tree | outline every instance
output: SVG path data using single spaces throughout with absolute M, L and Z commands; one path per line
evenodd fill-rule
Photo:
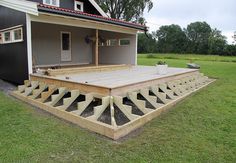
M 179 25 L 174 25 L 174 24 L 172 25 L 159 27 L 161 28 L 156 32 L 156 36 L 158 40 L 158 47 L 160 52 L 165 53 L 183 53 L 186 51 L 187 39 L 185 33 Z
M 236 32 L 235 30 L 233 37 L 234 41 L 233 40 L 233 44 L 236 44 Z
M 142 33 L 141 33 L 139 34 L 138 35 L 138 53 L 153 53 L 157 52 L 157 44 L 156 40 L 153 36 L 152 34 L 147 34 L 147 37 L 146 34 Z
M 222 55 L 220 54 L 224 53 L 224 49 L 227 43 L 226 39 L 227 38 L 220 33 L 222 32 L 216 29 L 213 29 L 210 35 L 208 40 L 209 44 L 208 43 L 209 47 L 208 53 L 211 54 L 215 54 Z
M 109 14 L 112 18 L 118 19 L 122 19 L 128 21 L 133 21 L 137 22 L 141 21 L 144 22 L 142 16 L 143 18 L 143 13 L 146 8 L 147 8 L 149 12 L 152 8 L 153 7 L 153 3 L 152 0 L 97 0 L 97 2 L 105 12 Z
M 193 53 L 203 54 L 207 54 L 208 52 L 208 39 L 211 33 L 211 29 L 210 25 L 209 25 L 205 22 L 194 22 L 187 26 L 187 29 L 185 29 L 187 38 L 188 38 L 188 52 Z
M 236 45 L 226 45 L 224 49 L 224 52 L 221 54 L 220 55 L 232 56 L 236 56 Z

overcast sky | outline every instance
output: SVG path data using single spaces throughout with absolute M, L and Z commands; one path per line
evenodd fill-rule
M 199 21 L 206 21 L 212 28 L 216 28 L 222 31 L 223 35 L 227 36 L 228 40 L 228 43 L 232 43 L 233 39 L 231 38 L 235 30 L 236 32 L 236 0 L 151 0 L 154 2 L 154 6 L 150 12 L 144 14 L 145 17 L 148 23 L 146 24 L 150 27 L 150 31 L 156 31 L 160 26 L 164 25 L 177 24 L 184 28 L 192 22 Z

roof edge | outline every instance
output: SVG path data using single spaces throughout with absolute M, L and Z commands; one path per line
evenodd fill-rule
M 0 0 L 0 5 L 6 7 L 19 11 L 26 13 L 27 13 L 38 16 L 38 3 L 34 2 L 32 2 L 24 0 L 10 0 L 12 1 L 6 0 Z
M 105 17 L 91 14 L 86 13 L 72 10 L 61 8 L 56 7 L 48 6 L 41 4 L 39 4 L 38 7 L 38 11 L 43 12 L 56 14 L 61 15 L 63 15 L 67 16 L 80 18 L 84 19 L 97 21 L 110 24 L 131 28 L 142 31 L 146 31 L 147 29 L 147 27 L 146 26 L 134 23 L 128 22 L 121 20 L 110 18 Z

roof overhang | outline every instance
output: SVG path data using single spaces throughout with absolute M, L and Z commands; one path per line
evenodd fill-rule
M 24 0 L 0 0 L 0 5 L 19 11 L 27 13 L 34 15 L 38 15 L 38 5 L 37 3 Z
M 41 13 L 40 11 L 38 16 L 30 15 L 30 20 L 33 22 L 39 22 L 44 23 L 61 25 L 68 26 L 79 27 L 83 28 L 96 29 L 100 30 L 116 32 L 128 34 L 137 34 L 138 30 L 137 29 L 127 28 L 127 27 L 110 24 L 109 24 L 102 22 L 92 20 L 84 19 L 73 17 L 55 14 L 42 12 Z
M 138 31 L 143 31 L 147 30 L 147 27 L 142 25 L 137 24 L 124 21 L 110 18 L 107 18 L 100 16 L 84 13 L 60 8 L 47 6 L 43 5 L 39 5 L 38 7 L 38 11 L 42 13 L 47 13 L 51 14 L 70 17 L 77 18 L 94 21 L 109 24 L 126 27 L 128 28 L 132 28 L 137 30 Z

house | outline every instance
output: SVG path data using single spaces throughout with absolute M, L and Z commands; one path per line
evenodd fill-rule
M 37 68 L 70 66 L 89 65 L 112 64 L 123 64 L 136 65 L 137 47 L 137 32 L 147 30 L 146 26 L 114 19 L 110 18 L 98 5 L 94 0 L 7 0 L 0 0 L 0 78 L 15 83 L 22 84 L 24 80 L 28 79 L 30 74 L 34 72 Z
M 157 116 L 164 110 L 172 106 L 179 101 L 191 94 L 206 86 L 214 81 L 203 75 L 198 70 L 179 68 L 169 68 L 165 65 L 159 66 L 165 69 L 165 73 L 157 73 L 156 66 L 137 66 L 137 33 L 146 31 L 147 27 L 142 25 L 109 18 L 95 2 L 94 0 L 30 0 L 0 0 L 0 78 L 16 83 L 23 84 L 19 86 L 17 90 L 12 92 L 13 96 L 32 105 L 42 109 L 56 116 L 78 125 L 82 127 L 116 140 L 137 129 Z

